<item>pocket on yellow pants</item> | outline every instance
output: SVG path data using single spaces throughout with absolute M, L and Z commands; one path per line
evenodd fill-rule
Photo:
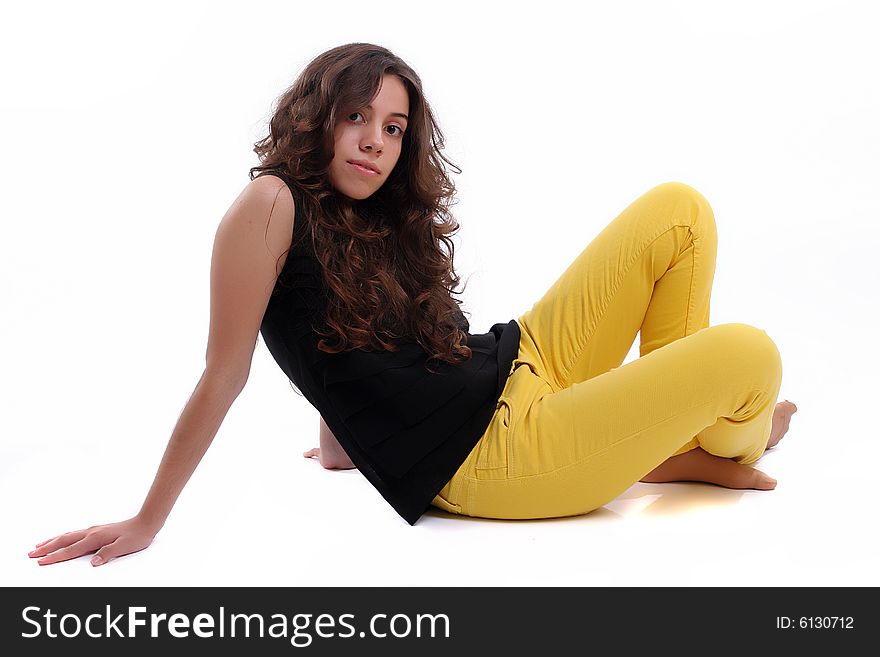
M 486 431 L 478 444 L 478 451 L 476 459 L 475 469 L 479 479 L 507 478 L 509 459 L 509 432 L 511 420 L 511 409 L 509 400 L 501 397 L 497 402 L 495 412 Z

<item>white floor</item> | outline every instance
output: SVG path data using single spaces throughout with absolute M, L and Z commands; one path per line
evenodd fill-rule
M 82 585 L 446 586 L 481 585 L 729 585 L 880 585 L 877 551 L 876 470 L 880 455 L 875 431 L 869 436 L 867 414 L 873 410 L 865 380 L 838 387 L 830 380 L 812 387 L 783 384 L 782 396 L 799 404 L 787 436 L 757 464 L 780 481 L 774 491 L 736 491 L 706 484 L 636 484 L 607 506 L 586 516 L 532 521 L 500 521 L 454 516 L 433 508 L 413 527 L 407 526 L 357 471 L 328 471 L 299 455 L 315 441 L 301 436 L 290 438 L 297 420 L 260 416 L 270 429 L 256 433 L 248 427 L 267 406 L 254 394 L 243 394 L 156 540 L 148 549 L 94 569 L 86 557 L 42 568 L 25 555 L 36 542 L 64 531 L 122 519 L 137 508 L 150 482 L 163 445 L 156 439 L 150 447 L 93 443 L 7 451 L 1 466 L 4 540 L 0 554 L 0 578 L 6 586 Z M 33 420 L 61 430 L 64 418 L 50 416 Z M 318 417 L 306 405 L 302 413 L 308 425 Z M 295 394 L 281 385 L 281 397 Z

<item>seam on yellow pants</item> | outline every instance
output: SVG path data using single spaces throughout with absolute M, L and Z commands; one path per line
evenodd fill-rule
M 601 320 L 608 306 L 619 289 L 622 282 L 631 271 L 634 265 L 647 249 L 667 232 L 679 227 L 686 227 L 694 238 L 693 226 L 689 224 L 676 224 L 666 227 L 654 237 L 647 242 L 625 267 L 601 301 L 601 309 L 597 312 Z M 574 351 L 574 355 L 566 365 L 564 375 L 560 380 L 568 381 L 573 367 L 583 349 L 592 337 L 598 327 L 598 321 L 591 328 L 590 332 L 580 340 Z

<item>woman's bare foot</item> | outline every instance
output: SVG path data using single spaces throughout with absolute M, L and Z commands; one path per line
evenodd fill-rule
M 671 457 L 639 481 L 649 483 L 657 483 L 677 481 L 702 481 L 736 489 L 747 488 L 766 490 L 775 488 L 777 481 L 759 470 L 738 463 L 728 458 L 719 457 L 708 453 L 700 448 L 696 448 L 685 453 Z M 787 399 L 776 404 L 772 419 L 772 426 L 766 449 L 774 447 L 782 438 L 788 430 L 791 417 L 797 410 L 796 405 Z
M 796 405 L 788 400 L 785 400 L 776 404 L 772 419 L 772 426 L 770 435 L 766 449 L 769 449 L 775 446 L 787 432 L 792 414 L 797 411 Z
M 678 481 L 694 481 L 711 483 L 734 489 L 748 489 L 769 490 L 776 487 L 777 481 L 765 473 L 750 466 L 738 463 L 731 459 L 713 455 L 698 447 L 687 452 L 669 458 L 639 481 L 649 483 L 658 483 Z

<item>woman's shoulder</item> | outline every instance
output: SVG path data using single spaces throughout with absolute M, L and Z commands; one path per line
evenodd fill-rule
M 290 195 L 290 187 L 286 179 L 282 174 L 271 171 L 264 171 L 259 173 L 251 180 L 250 184 L 254 189 L 270 193 L 286 192 Z
M 248 196 L 270 202 L 275 211 L 288 212 L 293 216 L 296 210 L 295 203 L 289 184 L 280 175 L 270 172 L 262 172 L 249 182 L 247 188 Z

